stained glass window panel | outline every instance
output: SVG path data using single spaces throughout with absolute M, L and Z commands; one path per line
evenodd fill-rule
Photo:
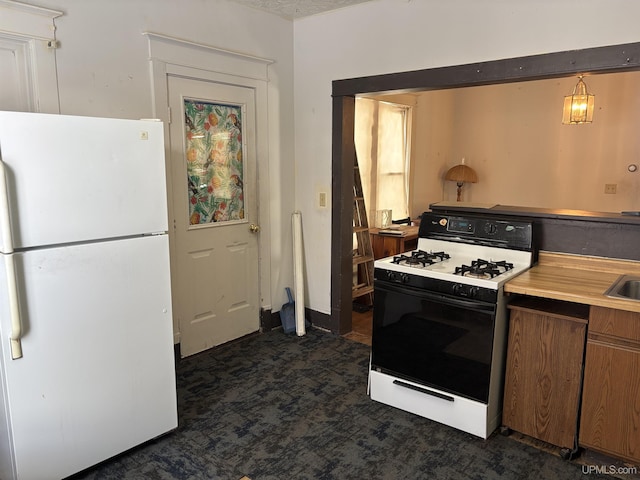
M 244 206 L 242 109 L 240 105 L 213 103 L 198 100 L 184 99 L 185 150 L 187 173 L 189 212 L 189 225 L 193 226 L 223 222 L 245 220 Z

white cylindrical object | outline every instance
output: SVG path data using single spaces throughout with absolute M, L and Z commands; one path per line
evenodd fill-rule
M 304 291 L 303 268 L 302 235 L 302 225 L 301 212 L 295 211 L 292 215 L 293 247 L 294 267 L 294 284 L 295 306 L 295 314 L 296 332 L 298 336 L 302 336 L 306 334 L 305 325 L 305 312 Z

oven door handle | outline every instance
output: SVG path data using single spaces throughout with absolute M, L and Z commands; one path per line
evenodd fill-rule
M 448 395 L 443 394 L 439 392 L 422 387 L 420 387 L 397 379 L 393 380 L 393 384 L 416 391 L 425 394 L 429 395 L 448 401 L 453 402 L 455 401 L 455 397 Z
M 443 304 L 462 308 L 479 312 L 491 314 L 495 313 L 496 304 L 483 302 L 476 300 L 450 296 L 445 294 L 431 292 L 407 286 L 398 286 L 384 282 L 377 281 L 375 285 L 376 290 L 384 291 L 397 294 L 413 296 Z

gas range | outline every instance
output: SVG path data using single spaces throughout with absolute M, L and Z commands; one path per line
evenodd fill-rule
M 497 427 L 500 421 L 507 322 L 507 299 L 502 285 L 531 266 L 535 253 L 531 222 L 463 214 L 455 216 L 427 212 L 422 215 L 417 250 L 375 261 L 374 302 L 372 345 L 369 380 L 370 394 L 372 399 L 454 427 L 486 439 Z
M 425 213 L 422 218 L 417 249 L 375 261 L 374 268 L 388 271 L 386 278 L 403 283 L 410 283 L 408 275 L 442 280 L 464 285 L 498 289 L 507 281 L 528 269 L 531 265 L 533 257 L 531 224 L 527 222 L 518 222 L 469 217 L 456 217 Z

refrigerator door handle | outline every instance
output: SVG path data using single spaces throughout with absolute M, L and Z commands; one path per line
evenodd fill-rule
M 7 179 L 7 168 L 0 155 L 0 227 L 2 231 L 2 243 L 0 246 L 0 252 L 3 253 L 9 254 L 13 253 L 13 244 L 10 218 L 8 192 Z
M 11 322 L 11 333 L 10 338 L 11 356 L 13 360 L 23 357 L 21 341 L 22 330 L 19 305 L 17 283 L 16 279 L 15 260 L 14 254 L 8 254 L 6 260 L 7 279 L 9 302 L 9 306 Z
M 6 170 L 6 164 L 0 159 L 0 226 L 3 236 L 2 253 L 5 253 L 7 281 L 11 322 L 11 332 L 10 339 L 12 359 L 17 359 L 22 357 L 21 337 L 22 331 L 19 307 L 17 284 L 16 277 L 15 260 L 14 256 L 9 209 L 8 192 Z

